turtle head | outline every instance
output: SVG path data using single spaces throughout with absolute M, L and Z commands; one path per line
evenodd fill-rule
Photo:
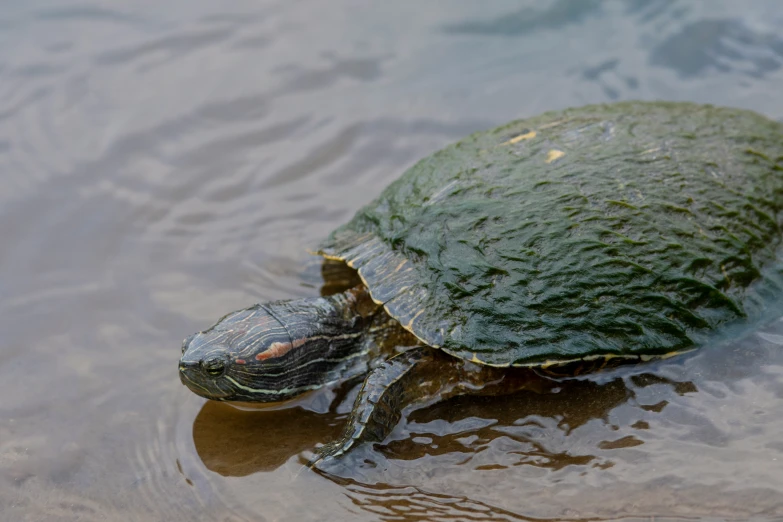
M 207 330 L 193 334 L 183 341 L 179 369 L 180 380 L 192 391 L 205 398 L 223 401 L 274 402 L 286 400 L 339 378 L 347 367 L 356 363 L 361 354 L 358 347 L 362 342 L 364 328 L 363 321 L 353 319 L 344 299 L 324 298 L 310 298 L 257 305 L 228 314 Z

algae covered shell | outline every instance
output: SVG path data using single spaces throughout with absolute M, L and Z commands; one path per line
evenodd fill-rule
M 420 161 L 320 245 L 320 253 L 356 268 L 376 302 L 423 342 L 461 358 L 495 366 L 543 366 L 573 361 L 618 358 L 637 360 L 681 352 L 710 342 L 732 324 L 758 322 L 783 288 L 778 250 L 783 202 L 783 126 L 753 112 L 686 103 L 628 102 L 551 112 L 472 135 Z

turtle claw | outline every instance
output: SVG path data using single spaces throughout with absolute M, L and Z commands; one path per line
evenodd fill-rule
M 352 449 L 361 442 L 356 439 L 344 441 L 341 439 L 323 445 L 314 450 L 305 452 L 302 456 L 302 460 L 306 462 L 303 468 L 331 475 L 335 468 L 342 463 L 342 459 L 348 451 Z
M 301 458 L 300 462 L 305 461 L 304 467 L 307 469 L 320 469 L 319 465 L 326 457 L 317 450 L 307 450 L 301 454 L 300 458 Z
M 363 400 L 361 391 L 343 436 L 338 439 L 325 444 L 315 450 L 306 464 L 308 468 L 322 469 L 324 465 L 339 459 L 356 446 L 364 442 L 380 442 L 388 435 L 399 420 L 399 411 L 392 421 L 381 425 L 375 425 L 383 419 L 373 418 L 378 411 L 374 407 L 378 404 Z
M 341 457 L 344 454 L 354 445 L 354 441 L 350 440 L 345 444 L 340 444 L 341 441 L 336 441 L 332 443 L 326 444 L 315 450 L 310 457 L 306 465 L 309 468 L 321 469 L 330 462 Z

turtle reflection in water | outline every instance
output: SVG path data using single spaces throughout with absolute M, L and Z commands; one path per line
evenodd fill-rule
M 781 295 L 783 281 L 777 256 L 783 204 L 783 126 L 751 112 L 685 103 L 630 102 L 553 112 L 475 134 L 420 161 L 324 241 L 318 251 L 325 259 L 342 262 L 357 273 L 362 283 L 337 295 L 260 304 L 229 314 L 213 326 L 184 340 L 179 368 L 182 382 L 204 398 L 228 401 L 280 401 L 358 374 L 367 373 L 342 437 L 320 449 L 318 458 L 334 458 L 362 441 L 383 440 L 398 421 L 404 406 L 461 393 L 508 393 L 521 385 L 518 379 L 504 379 L 509 367 L 528 367 L 553 375 L 569 375 L 620 363 L 646 361 L 688 351 L 726 336 L 729 325 L 757 325 L 769 304 Z

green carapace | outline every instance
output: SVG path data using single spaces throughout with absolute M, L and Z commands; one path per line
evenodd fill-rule
M 686 103 L 630 102 L 552 112 L 472 135 L 420 161 L 324 241 L 318 250 L 333 274 L 335 262 L 344 268 L 343 277 L 358 284 L 332 296 L 260 304 L 227 315 L 215 325 L 184 340 L 180 379 L 198 395 L 217 400 L 278 401 L 362 373 L 367 374 L 343 437 L 319 450 L 319 458 L 338 456 L 360 441 L 383 439 L 399 419 L 401 407 L 458 393 L 509 393 L 525 382 L 511 367 L 532 367 L 539 373 L 566 375 L 616 364 L 668 357 L 717 341 L 736 326 L 757 324 L 783 292 L 783 266 L 778 258 L 783 202 L 783 126 L 753 112 Z

